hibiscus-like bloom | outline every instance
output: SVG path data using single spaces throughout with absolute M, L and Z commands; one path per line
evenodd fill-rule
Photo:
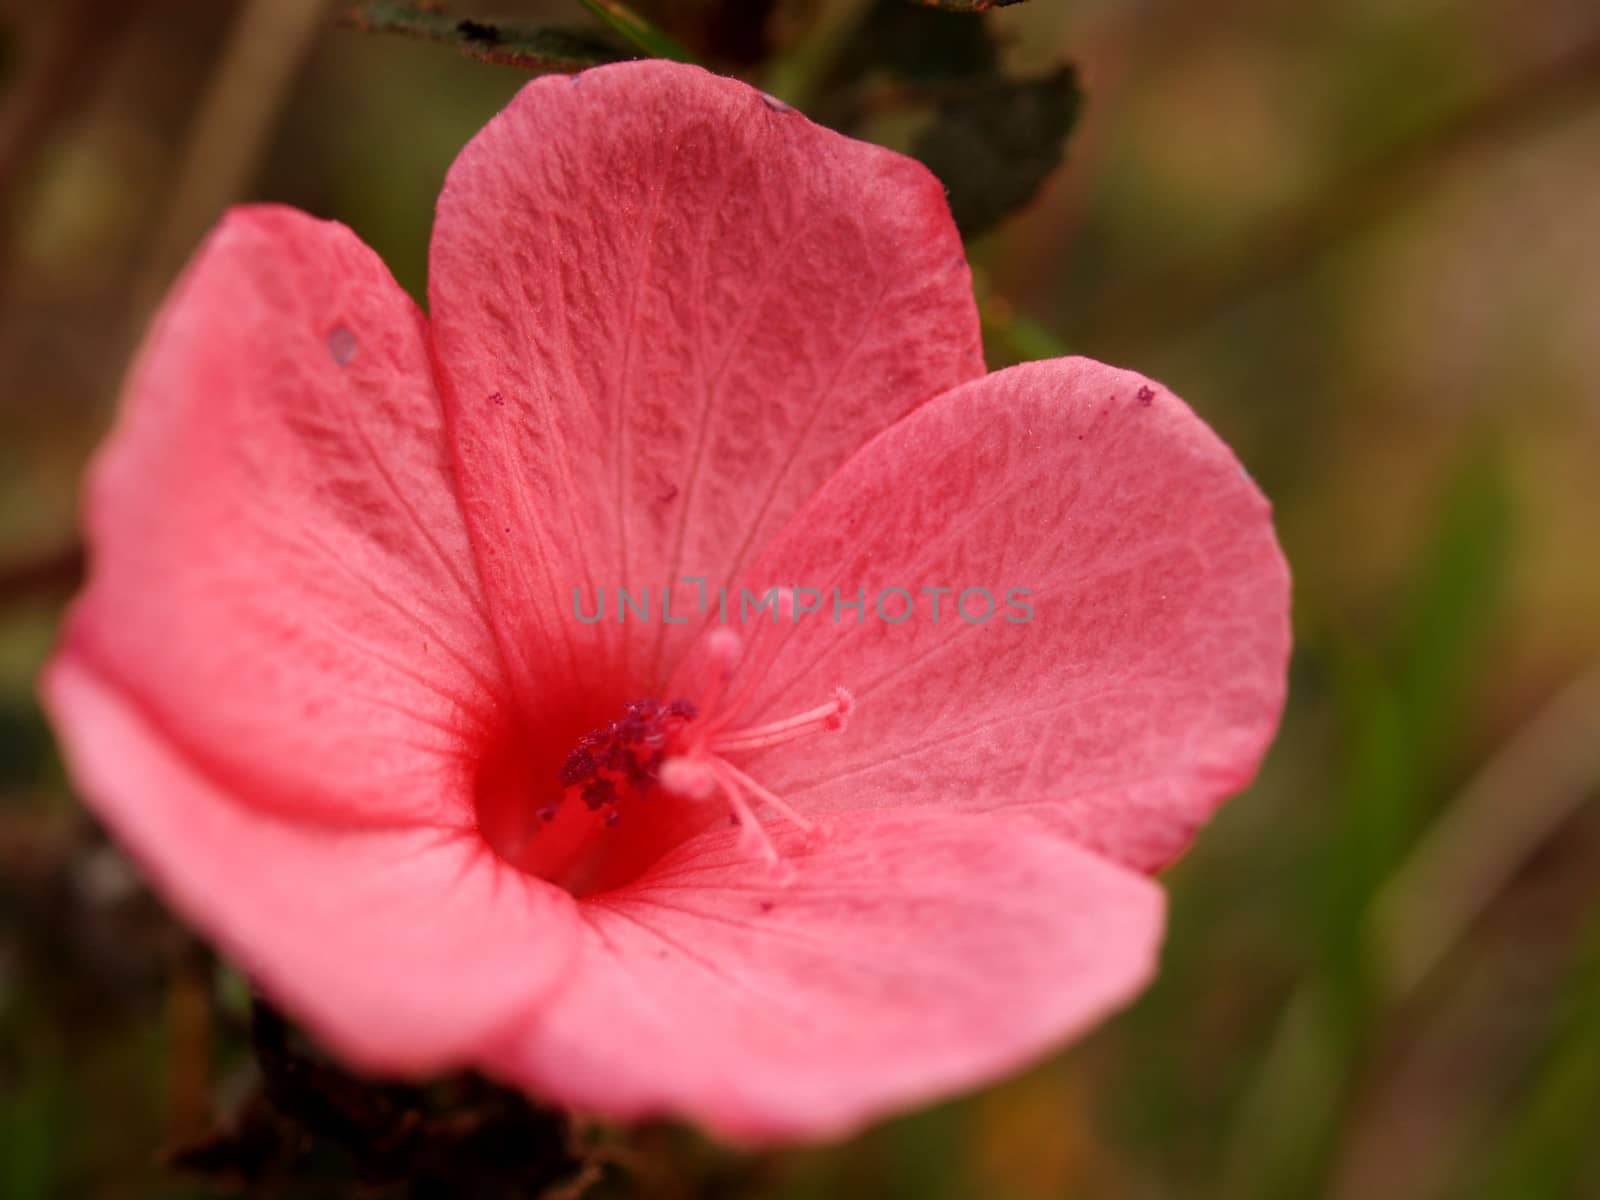
M 616 1118 L 675 1113 L 736 1139 L 823 1137 L 1019 1067 L 1122 1006 L 1150 978 L 1164 913 L 1152 872 L 1175 858 L 1221 799 L 1248 782 L 1278 720 L 1285 685 L 1287 577 L 1265 502 L 1225 446 L 1175 396 L 1141 376 L 1076 358 L 985 374 L 968 269 L 938 182 L 914 161 L 828 132 L 748 87 L 692 68 L 649 61 L 531 82 L 459 155 L 437 206 L 426 317 L 350 230 L 277 206 L 234 210 L 200 249 L 148 336 L 86 496 L 92 570 L 43 685 L 71 769 L 87 798 L 169 901 L 334 1053 L 380 1074 L 473 1066 L 558 1104 Z

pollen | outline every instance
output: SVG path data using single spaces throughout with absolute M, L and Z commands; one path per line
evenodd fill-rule
M 682 699 L 665 703 L 652 699 L 629 701 L 618 718 L 583 735 L 568 755 L 557 776 L 566 794 L 575 794 L 591 812 L 605 811 L 605 823 L 613 826 L 620 818 L 619 806 L 626 801 L 646 801 L 656 787 L 661 766 L 678 732 L 698 715 L 694 705 Z M 555 818 L 557 807 L 547 806 L 537 814 L 547 822 Z

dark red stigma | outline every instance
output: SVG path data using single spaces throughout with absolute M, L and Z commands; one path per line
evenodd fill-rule
M 581 736 L 557 775 L 563 791 L 575 789 L 590 812 L 610 807 L 604 821 L 613 825 L 619 817 L 615 806 L 626 795 L 643 800 L 655 786 L 659 770 L 673 736 L 698 714 L 691 702 L 680 699 L 666 703 L 653 699 L 629 701 L 618 718 Z M 547 822 L 556 816 L 556 805 L 543 808 L 538 815 Z

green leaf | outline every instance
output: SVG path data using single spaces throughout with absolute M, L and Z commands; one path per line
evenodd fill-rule
M 394 33 L 441 42 L 482 61 L 544 72 L 570 72 L 630 57 L 617 48 L 581 31 L 459 18 L 422 4 L 372 0 L 354 5 L 341 16 L 340 24 L 366 32 Z
M 952 89 L 937 103 L 932 124 L 915 140 L 911 151 L 945 184 L 956 223 L 965 238 L 980 234 L 1032 199 L 1051 172 L 1062 162 L 1067 138 L 1080 110 L 1082 98 L 1073 69 L 1067 65 L 1044 77 L 1028 80 L 989 79 L 966 88 Z
M 693 62 L 693 56 L 675 40 L 618 0 L 579 0 L 583 5 L 632 44 L 649 56 L 681 62 Z
M 859 0 L 823 8 L 828 16 L 771 68 L 765 86 L 818 122 L 855 137 L 906 150 L 926 164 L 943 183 L 958 227 L 965 237 L 981 234 L 1031 200 L 1062 158 L 1082 100 L 1072 68 L 1064 65 L 1043 76 L 1011 80 L 1002 73 L 1002 46 L 990 24 L 940 7 L 981 13 L 989 3 L 919 7 L 900 0 Z M 1002 331 L 1021 343 L 1006 352 L 1012 359 L 1050 356 L 1048 330 L 1015 328 Z

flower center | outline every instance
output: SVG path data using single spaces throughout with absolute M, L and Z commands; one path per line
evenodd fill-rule
M 641 839 L 663 850 L 671 844 L 672 834 L 703 827 L 707 805 L 724 804 L 729 821 L 740 828 L 744 849 L 782 871 L 782 858 L 763 827 L 761 816 L 783 818 L 814 836 L 817 827 L 737 764 L 746 755 L 817 734 L 843 731 L 855 701 L 842 686 L 825 702 L 777 720 L 741 725 L 737 705 L 727 703 L 730 685 L 747 648 L 739 636 L 726 628 L 713 631 L 706 640 L 708 669 L 691 690 L 697 699 L 640 699 L 626 703 L 618 717 L 580 736 L 557 771 L 560 793 L 536 809 L 532 837 L 550 836 L 559 840 L 579 817 L 593 830 L 583 854 L 581 895 L 598 881 L 614 879 L 617 865 L 602 859 L 638 860 Z

